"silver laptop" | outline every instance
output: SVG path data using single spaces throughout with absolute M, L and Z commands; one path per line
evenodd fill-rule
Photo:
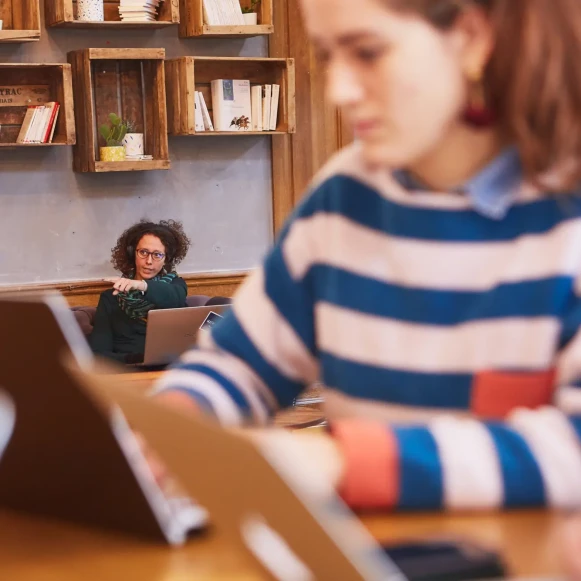
M 208 330 L 221 319 L 224 313 L 232 305 L 220 305 L 218 306 L 207 306 L 152 310 L 148 315 L 145 349 L 143 365 L 161 365 L 168 364 L 177 359 L 180 355 L 197 342 L 198 334 L 201 330 Z

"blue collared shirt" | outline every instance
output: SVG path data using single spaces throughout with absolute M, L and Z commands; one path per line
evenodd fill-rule
M 452 190 L 452 192 L 467 195 L 471 201 L 475 210 L 484 216 L 492 219 L 501 220 L 505 217 L 515 199 L 523 180 L 523 171 L 518 151 L 514 146 L 506 149 L 500 154 L 479 173 L 466 183 Z M 405 170 L 399 170 L 393 173 L 395 178 L 401 186 L 410 191 L 426 190 L 426 186 Z

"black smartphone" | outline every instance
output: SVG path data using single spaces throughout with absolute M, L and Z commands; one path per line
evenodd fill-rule
M 410 543 L 387 545 L 383 546 L 384 551 L 409 581 L 462 581 L 492 579 L 500 579 L 506 577 L 507 572 L 500 555 L 467 542 L 461 541 L 421 541 Z

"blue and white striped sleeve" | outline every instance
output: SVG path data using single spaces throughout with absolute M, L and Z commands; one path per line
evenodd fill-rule
M 332 425 L 332 433 L 342 453 L 345 463 L 340 491 L 347 503 L 356 509 L 425 510 L 484 510 L 502 508 L 545 506 L 568 509 L 581 507 L 581 417 L 568 417 L 556 408 L 548 407 L 536 410 L 517 410 L 504 422 L 488 423 L 466 418 L 440 417 L 423 426 L 390 427 L 384 424 L 362 420 L 342 420 Z
M 221 321 L 201 337 L 198 348 L 186 352 L 175 367 L 166 373 L 154 389 L 154 393 L 171 390 L 186 392 L 201 406 L 215 415 L 223 423 L 232 425 L 251 424 L 264 425 L 278 408 L 292 405 L 294 398 L 309 384 L 319 378 L 319 366 L 315 348 L 312 295 L 306 282 L 293 275 L 289 267 L 289 238 L 296 241 L 298 237 L 292 235 L 299 208 L 265 261 L 263 266 L 251 274 L 236 294 L 232 307 Z M 308 251 L 309 240 L 302 239 L 303 251 Z

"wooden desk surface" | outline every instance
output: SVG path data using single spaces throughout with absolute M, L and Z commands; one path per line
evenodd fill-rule
M 132 538 L 108 534 L 71 525 L 0 512 L 0 579 L 8 581 L 111 581 L 124 580 L 155 581 L 224 580 L 241 581 L 260 580 L 261 576 L 245 557 L 231 550 L 219 538 L 211 536 L 191 540 L 185 547 L 175 549 L 146 543 Z M 464 537 L 488 546 L 502 549 L 513 575 L 544 576 L 562 574 L 556 556 L 557 530 L 561 517 L 547 513 L 529 511 L 497 515 L 466 516 L 417 515 L 413 516 L 384 516 L 368 517 L 363 520 L 376 538 L 386 542 L 440 535 L 454 535 Z

